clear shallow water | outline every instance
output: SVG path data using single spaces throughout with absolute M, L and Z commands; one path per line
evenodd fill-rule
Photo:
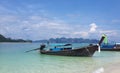
M 75 57 L 59 56 L 45 55 L 41 55 L 38 51 L 34 51 L 27 53 L 24 52 L 31 49 L 37 48 L 39 47 L 39 43 L 0 43 L 0 73 L 92 73 L 96 70 L 107 65 L 118 62 L 120 61 L 120 52 L 106 52 L 102 51 L 101 53 L 96 52 L 93 57 Z M 79 44 L 75 44 L 73 45 L 77 45 Z M 83 46 L 83 45 L 84 44 L 80 45 Z M 54 45 L 53 43 L 52 45 Z

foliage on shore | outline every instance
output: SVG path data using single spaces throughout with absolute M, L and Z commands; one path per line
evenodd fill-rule
M 1 34 L 0 35 L 0 42 L 33 42 L 31 40 L 27 40 L 19 39 L 15 39 L 7 38 Z

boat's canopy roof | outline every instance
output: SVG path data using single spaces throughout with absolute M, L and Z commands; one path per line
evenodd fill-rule
M 55 51 L 59 51 L 67 49 L 72 49 L 72 44 L 64 44 L 62 45 L 57 45 L 53 47 L 55 48 L 50 48 L 50 50 Z
M 72 44 L 65 44 L 63 45 L 57 45 L 54 47 L 72 47 Z
M 72 44 L 65 44 L 63 45 L 56 45 L 59 46 L 72 46 Z

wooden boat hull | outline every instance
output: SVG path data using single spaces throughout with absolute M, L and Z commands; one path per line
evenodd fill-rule
M 120 51 L 120 48 L 114 48 L 116 49 L 112 48 L 110 49 L 104 48 L 102 48 L 101 51 Z
M 105 37 L 104 35 L 103 35 L 97 45 L 90 44 L 90 45 L 85 47 L 74 49 L 70 49 L 66 48 L 68 49 L 64 48 L 63 49 L 63 50 L 56 51 L 52 50 L 46 51 L 45 49 L 44 51 L 45 45 L 41 45 L 40 50 L 41 55 L 42 54 L 55 55 L 68 56 L 77 56 L 86 57 L 90 57 L 94 55 L 92 54 L 94 54 L 96 50 L 101 50 L 99 49 L 98 49 L 103 41 Z M 68 45 L 68 44 L 67 43 L 67 45 Z M 49 47 L 49 49 L 50 49 L 50 48 Z
M 54 51 L 50 51 L 40 50 L 40 52 L 41 54 L 54 55 L 69 56 L 77 56 L 90 57 L 94 55 L 92 54 L 94 54 L 97 49 L 98 51 L 98 46 L 96 45 L 92 45 L 94 46 L 89 46 L 81 48 L 68 50 Z

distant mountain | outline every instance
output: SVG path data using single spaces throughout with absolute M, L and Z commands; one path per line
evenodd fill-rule
M 0 34 L 0 42 L 33 42 L 46 43 L 48 42 L 53 43 L 98 43 L 98 40 L 94 39 L 90 39 L 76 38 L 64 38 L 66 37 L 58 38 L 51 38 L 47 40 L 39 40 L 35 41 L 27 40 L 19 39 L 15 39 L 7 38 Z
M 7 38 L 0 34 L 0 42 L 33 42 L 31 40 L 27 40 L 19 39 L 15 39 Z
M 51 43 L 98 43 L 98 40 L 94 39 L 90 39 L 76 38 L 67 38 L 64 37 L 60 38 L 51 38 L 48 40 L 42 40 L 32 41 L 35 42 L 45 43 L 49 41 Z

